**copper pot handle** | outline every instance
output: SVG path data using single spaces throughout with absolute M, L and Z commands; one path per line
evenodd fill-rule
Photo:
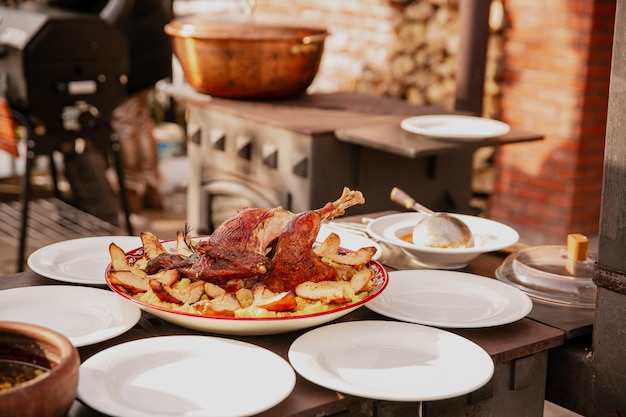
M 246 0 L 245 4 L 243 8 L 244 15 L 249 16 L 250 16 L 255 12 L 257 5 L 257 1 L 255 0 Z
M 329 35 L 326 33 L 320 33 L 322 34 L 317 34 L 305 36 L 302 40 L 301 42 L 306 45 L 317 42 L 321 42 L 325 40 L 325 38 Z
M 291 46 L 290 51 L 293 56 L 300 53 L 313 53 L 318 49 L 317 43 L 323 42 L 328 35 L 327 33 L 323 33 L 317 34 L 310 35 L 303 37 L 300 43 Z

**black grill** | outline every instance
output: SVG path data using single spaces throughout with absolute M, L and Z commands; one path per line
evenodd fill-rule
M 75 13 L 27 2 L 15 7 L 0 7 L 0 71 L 6 75 L 7 83 L 6 95 L 12 108 L 25 114 L 44 126 L 47 131 L 84 131 L 99 128 L 106 120 L 115 106 L 124 97 L 128 66 L 127 42 L 119 30 L 96 14 Z
M 133 6 L 133 0 L 110 0 L 101 13 L 97 14 L 75 12 L 34 1 L 22 1 L 13 6 L 0 6 L 0 95 L 6 98 L 13 116 L 26 130 L 27 153 L 22 193 L 22 218 L 18 270 L 23 269 L 25 259 L 28 207 L 31 196 L 31 174 L 36 155 L 49 155 L 56 196 L 60 197 L 56 182 L 56 170 L 52 154 L 78 139 L 85 139 L 113 158 L 119 181 L 120 195 L 126 216 L 126 228 L 132 234 L 122 170 L 120 148 L 117 137 L 111 129 L 109 119 L 114 109 L 125 97 L 129 63 L 129 48 L 125 37 L 115 24 Z

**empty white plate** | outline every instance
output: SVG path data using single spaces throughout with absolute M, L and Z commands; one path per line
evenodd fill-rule
M 106 285 L 104 274 L 106 267 L 110 262 L 109 249 L 110 243 L 114 243 L 127 252 L 143 245 L 139 236 L 99 236 L 92 237 L 72 239 L 55 243 L 38 249 L 29 256 L 27 263 L 31 270 L 45 277 L 64 282 L 97 285 Z
M 432 327 L 393 321 L 355 321 L 328 325 L 309 331 L 294 341 L 289 350 L 289 360 L 296 371 L 307 380 L 324 387 L 344 393 L 369 398 L 396 401 L 419 401 L 436 400 L 455 397 L 474 391 L 488 382 L 493 375 L 494 365 L 490 355 L 476 344 L 458 335 Z
M 404 119 L 401 123 L 401 127 L 406 131 L 434 138 L 442 138 L 450 140 L 466 141 L 479 140 L 500 136 L 509 133 L 510 129 L 509 125 L 503 122 L 495 120 L 472 116 L 454 115 L 431 115 L 429 116 L 417 116 Z
M 249 343 L 223 338 L 193 335 L 144 338 L 114 346 L 98 353 L 86 360 L 80 367 L 78 391 L 78 398 L 91 407 L 107 415 L 141 417 L 183 417 L 192 416 L 215 417 L 234 417 L 251 416 L 266 410 L 279 403 L 291 393 L 295 385 L 295 372 L 287 361 L 271 351 Z
M 53 329 L 67 337 L 75 347 L 79 347 L 100 342 L 118 336 L 133 327 L 139 320 L 141 311 L 138 307 L 124 300 L 109 290 L 87 287 L 62 285 L 46 285 L 40 286 L 13 288 L 0 291 L 0 320 L 30 323 L 39 325 Z
M 404 321 L 447 328 L 471 328 L 488 327 L 510 323 L 525 317 L 531 310 L 533 305 L 531 300 L 525 293 L 498 280 L 462 272 L 442 270 L 407 270 L 389 272 L 389 285 L 379 296 L 366 304 L 369 309 L 388 317 Z

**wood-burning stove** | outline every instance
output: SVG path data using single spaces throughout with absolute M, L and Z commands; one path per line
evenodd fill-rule
M 220 194 L 245 198 L 251 206 L 264 207 L 280 206 L 295 212 L 318 208 L 338 197 L 345 186 L 364 191 L 366 205 L 350 208 L 350 214 L 356 214 L 398 208 L 388 197 L 392 186 L 400 186 L 436 210 L 467 212 L 469 207 L 473 150 L 481 146 L 495 146 L 507 143 L 541 139 L 541 136 L 515 130 L 503 137 L 472 144 L 422 140 L 400 129 L 400 121 L 407 116 L 451 113 L 439 108 L 412 105 L 403 100 L 348 93 L 311 94 L 285 101 L 246 101 L 212 98 L 186 89 L 182 86 L 163 86 L 165 92 L 186 101 L 188 120 L 188 140 L 187 151 L 191 168 L 188 191 L 188 222 L 197 232 L 209 232 L 221 219 L 213 219 L 213 203 Z M 383 136 L 371 138 L 359 130 L 369 133 L 381 131 Z

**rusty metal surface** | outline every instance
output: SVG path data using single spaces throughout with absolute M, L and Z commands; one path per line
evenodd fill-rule
M 622 35 L 626 29 L 626 0 L 617 0 L 611 70 L 611 79 L 608 102 L 608 109 L 601 213 L 599 233 L 598 263 L 594 272 L 594 281 L 598 287 L 593 336 L 593 354 L 590 365 L 594 376 L 591 389 L 592 407 L 589 417 L 626 415 L 626 334 L 626 324 L 624 320 L 626 313 L 626 258 L 623 251 L 626 246 L 626 195 L 623 191 L 626 187 L 626 143 L 624 139 L 626 128 L 623 110 L 626 105 L 626 94 L 624 94 L 624 81 L 626 77 L 626 40 Z
M 592 400 L 592 412 L 586 415 L 590 417 L 615 416 L 626 416 L 626 363 L 624 359 L 626 355 L 626 323 L 623 319 L 626 315 L 626 295 L 603 287 L 598 287 L 597 305 L 593 333 L 593 350 L 590 362 L 593 375 L 591 396 Z
M 622 271 L 616 271 L 602 266 L 602 265 L 597 264 L 594 270 L 593 277 L 593 281 L 598 287 L 602 287 L 621 294 L 626 294 L 626 274 Z
M 626 274 L 626 258 L 623 251 L 626 246 L 626 194 L 624 190 L 626 186 L 625 162 L 626 158 L 626 142 L 624 138 L 626 127 L 623 110 L 626 106 L 626 94 L 624 94 L 624 81 L 626 77 L 626 39 L 622 35 L 626 29 L 626 2 L 619 0 L 617 5 L 615 23 L 615 33 L 620 35 L 614 37 L 611 72 L 611 80 L 609 93 L 606 136 L 604 158 L 604 174 L 602 192 L 602 207 L 599 228 L 599 239 L 598 262 L 600 266 L 606 267 Z

